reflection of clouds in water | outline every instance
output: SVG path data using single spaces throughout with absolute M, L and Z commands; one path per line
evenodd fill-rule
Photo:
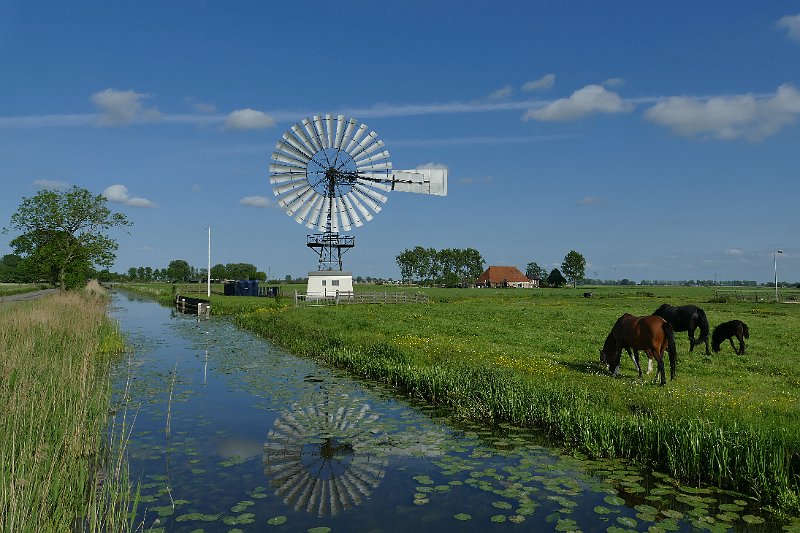
M 277 494 L 288 505 L 292 505 L 296 511 L 316 512 L 319 516 L 336 515 L 340 511 L 360 504 L 381 483 L 387 463 L 387 441 L 378 424 L 378 415 L 372 412 L 368 404 L 343 394 L 325 396 L 323 400 L 312 406 L 302 407 L 298 405 L 275 421 L 263 449 L 264 469 Z

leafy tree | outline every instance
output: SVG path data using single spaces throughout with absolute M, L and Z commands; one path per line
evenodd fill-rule
M 32 271 L 28 261 L 16 254 L 6 254 L 0 260 L 0 282 L 13 283 L 27 283 L 36 281 L 36 273 Z
M 128 278 L 131 280 L 136 280 L 138 275 L 137 272 L 138 272 L 136 267 L 130 267 L 127 272 Z
M 124 215 L 111 212 L 106 206 L 107 200 L 100 195 L 94 195 L 85 189 L 74 186 L 67 191 L 41 190 L 33 197 L 25 198 L 11 218 L 11 228 L 21 234 L 9 243 L 15 252 L 31 259 L 41 274 L 49 276 L 62 290 L 82 284 L 90 272 L 92 265 L 109 266 L 113 263 L 118 243 L 105 234 L 107 230 L 120 226 L 127 226 L 131 224 Z
M 551 287 L 560 287 L 564 285 L 567 281 L 562 274 L 558 269 L 553 269 L 549 274 L 547 278 L 548 285 Z
M 189 280 L 192 276 L 192 269 L 188 262 L 184 260 L 173 260 L 168 264 L 166 276 L 171 282 L 181 282 Z
M 535 262 L 531 262 L 527 264 L 526 271 L 526 276 L 530 279 L 538 279 L 545 282 L 548 274 L 545 268 L 541 267 Z
M 229 263 L 225 265 L 226 274 L 229 279 L 245 280 L 256 279 L 257 268 L 255 265 L 248 263 Z
M 212 279 L 229 279 L 225 265 L 221 264 L 217 264 L 211 267 L 211 275 Z
M 577 280 L 585 278 L 585 272 L 586 260 L 581 254 L 573 250 L 570 250 L 565 257 L 561 266 L 564 275 L 568 281 L 572 283 L 574 289 L 575 288 Z

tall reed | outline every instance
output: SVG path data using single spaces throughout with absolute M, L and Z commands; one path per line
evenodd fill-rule
M 125 531 L 131 528 L 128 514 L 130 495 L 122 452 L 113 457 L 108 442 L 110 384 L 108 372 L 111 360 L 124 346 L 117 326 L 106 317 L 107 297 L 96 284 L 88 291 L 61 293 L 32 301 L 0 305 L 0 406 L 0 507 L 0 531 Z

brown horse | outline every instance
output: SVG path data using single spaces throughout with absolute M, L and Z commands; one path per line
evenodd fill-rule
M 673 328 L 668 322 L 661 318 L 653 315 L 640 317 L 625 313 L 617 321 L 608 335 L 600 352 L 600 362 L 609 365 L 609 370 L 613 369 L 614 376 L 618 374 L 622 350 L 624 349 L 630 354 L 633 349 L 633 358 L 641 378 L 642 374 L 639 362 L 639 350 L 644 350 L 648 357 L 656 360 L 658 365 L 656 380 L 660 374 L 660 383 L 663 387 L 666 382 L 663 354 L 666 349 L 669 355 L 671 379 L 675 379 L 677 360 L 677 355 Z

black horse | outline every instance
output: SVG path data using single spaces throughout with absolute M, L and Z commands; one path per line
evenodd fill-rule
M 738 355 L 745 355 L 745 347 L 744 338 L 749 339 L 749 328 L 745 323 L 739 320 L 732 320 L 718 325 L 714 329 L 712 335 L 712 348 L 715 353 L 720 352 L 721 344 L 726 339 L 730 341 L 731 346 Z M 734 336 L 739 340 L 739 349 L 736 348 L 733 341 Z
M 675 332 L 687 331 L 690 342 L 690 352 L 697 345 L 705 343 L 706 355 L 711 355 L 709 348 L 709 324 L 705 313 L 702 309 L 695 305 L 685 305 L 676 307 L 666 304 L 662 304 L 653 314 L 661 317 L 671 324 Z M 695 341 L 694 334 L 698 327 L 700 330 L 700 336 Z

